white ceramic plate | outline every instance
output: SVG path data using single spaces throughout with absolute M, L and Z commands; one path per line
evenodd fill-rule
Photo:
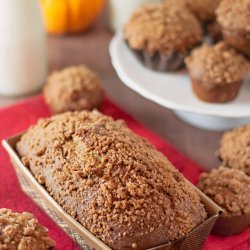
M 224 104 L 211 104 L 205 103 L 197 99 L 195 95 L 193 94 L 189 78 L 185 71 L 177 73 L 163 73 L 154 71 L 145 67 L 130 50 L 124 41 L 121 32 L 118 32 L 111 41 L 110 48 L 110 53 L 113 65 L 123 83 L 143 96 L 167 108 L 179 111 L 184 111 L 206 115 L 210 115 L 231 118 L 245 118 L 250 117 L 250 77 L 245 81 L 244 85 L 241 89 L 239 96 L 232 102 Z
M 224 104 L 211 104 L 203 102 L 196 98 L 191 88 L 190 80 L 185 70 L 177 73 L 163 73 L 154 71 L 145 67 L 136 57 L 123 40 L 122 32 L 118 32 L 113 38 L 110 45 L 110 52 L 112 63 L 118 75 L 123 83 L 146 98 L 151 100 L 159 104 L 176 112 L 176 114 L 187 122 L 202 128 L 217 130 L 222 130 L 234 127 L 246 123 L 250 123 L 250 76 L 245 82 L 237 98 L 232 102 Z

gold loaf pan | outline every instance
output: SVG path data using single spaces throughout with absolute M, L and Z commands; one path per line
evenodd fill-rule
M 111 248 L 104 243 L 85 228 L 80 223 L 74 219 L 66 212 L 63 209 L 49 194 L 43 186 L 39 184 L 27 167 L 25 167 L 15 149 L 16 147 L 16 143 L 19 141 L 22 134 L 19 134 L 2 141 L 3 146 L 8 153 L 12 162 L 19 180 L 22 190 L 33 200 L 71 237 L 84 249 L 110 250 Z M 195 250 L 201 249 L 205 241 L 213 227 L 218 217 L 222 213 L 222 209 L 211 200 L 203 193 L 190 183 L 198 192 L 200 196 L 208 215 L 208 219 L 206 221 L 195 228 L 185 237 L 177 241 L 148 249 L 149 250 Z

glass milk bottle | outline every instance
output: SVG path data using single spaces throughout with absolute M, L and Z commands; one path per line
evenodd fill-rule
M 109 0 L 109 6 L 110 24 L 110 28 L 114 31 L 118 31 L 116 30 L 122 29 L 123 25 L 127 22 L 133 12 L 137 9 L 142 5 L 144 4 L 155 3 L 162 1 L 160 0 Z
M 47 68 L 46 47 L 46 36 L 39 4 L 39 0 L 0 0 L 0 95 L 6 95 L 13 96 L 29 94 L 40 89 L 45 80 Z

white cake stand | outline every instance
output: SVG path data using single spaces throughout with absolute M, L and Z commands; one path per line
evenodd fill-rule
M 130 88 L 146 98 L 157 103 L 162 106 L 173 110 L 177 116 L 186 122 L 192 125 L 200 128 L 219 131 L 229 129 L 244 124 L 250 123 L 250 76 L 245 82 L 237 98 L 232 102 L 224 104 L 209 104 L 198 100 L 192 91 L 189 78 L 186 72 L 174 73 L 160 73 L 147 68 L 143 65 L 141 63 L 131 51 L 123 39 L 122 33 L 118 32 L 113 38 L 110 44 L 110 53 L 113 66 L 122 82 Z

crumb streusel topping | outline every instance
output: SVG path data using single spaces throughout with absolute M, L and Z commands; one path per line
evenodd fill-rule
M 3 208 L 0 211 L 0 250 L 34 250 L 32 249 L 40 250 L 46 250 L 51 249 L 55 244 L 53 240 L 48 237 L 48 233 L 47 229 L 41 226 L 38 222 L 33 216 L 32 214 L 26 212 L 20 213 L 16 213 L 9 209 Z
M 136 135 L 126 127 L 125 123 L 121 121 L 115 121 L 111 118 L 96 112 L 74 112 L 55 116 L 50 118 L 40 120 L 37 125 L 31 127 L 18 144 L 17 149 L 25 165 L 29 167 L 38 181 L 43 184 L 58 203 L 72 216 L 95 235 L 114 249 L 135 248 L 140 250 L 181 238 L 206 219 L 206 213 L 199 196 L 189 185 L 184 178 L 163 155 L 159 152 L 146 140 Z
M 224 134 L 221 140 L 220 153 L 220 157 L 222 158 L 224 165 L 232 168 L 241 170 L 245 172 L 246 174 L 250 175 L 250 125 L 246 125 L 248 126 L 242 126 L 231 131 L 224 133 Z
M 152 4 L 144 6 L 134 13 L 124 28 L 124 37 L 132 48 L 136 50 L 145 50 L 148 54 L 159 52 L 157 53 L 166 54 L 177 51 L 178 52 L 182 52 L 193 47 L 202 40 L 202 33 L 200 25 L 195 16 L 187 9 L 171 4 L 161 3 L 159 4 Z
M 99 106 L 103 99 L 104 95 L 104 91 L 99 78 L 97 74 L 84 65 L 79 66 L 74 66 L 66 68 L 60 71 L 57 71 L 51 74 L 48 79 L 46 84 L 44 88 L 44 93 L 45 99 L 55 114 L 69 111 L 85 110 L 84 109 L 90 110 Z
M 215 16 L 215 11 L 218 6 L 222 0 L 183 0 L 185 1 L 187 6 L 197 17 L 203 21 L 205 21 L 214 20 L 216 15 Z M 179 0 L 175 1 L 178 2 L 178 1 Z
M 219 85 L 222 85 L 234 83 L 238 81 L 242 81 L 246 76 L 249 70 L 249 63 L 243 56 L 227 45 L 223 42 L 220 42 L 213 46 L 206 44 L 204 44 L 200 47 L 192 51 L 191 55 L 186 58 L 185 62 L 190 73 L 191 77 L 204 83 Z
M 221 167 L 217 169 L 213 169 L 210 173 L 202 173 L 198 185 L 199 189 L 203 192 L 224 209 L 225 216 L 236 215 L 250 215 L 250 177 L 243 172 L 235 169 Z
M 222 27 L 227 29 L 230 30 L 234 30 L 240 32 L 245 32 L 249 33 L 250 31 L 250 0 L 223 0 L 216 11 L 217 16 L 217 20 Z

